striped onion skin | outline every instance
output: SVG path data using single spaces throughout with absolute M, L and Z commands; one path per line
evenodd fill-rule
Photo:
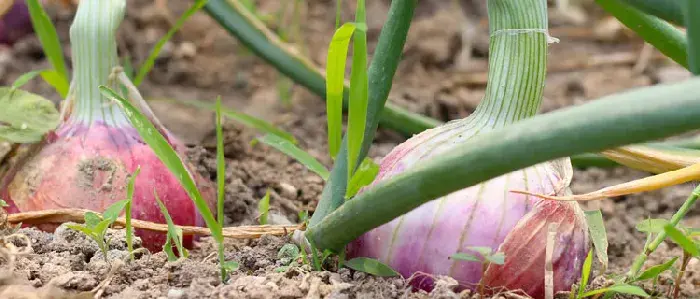
M 568 290 L 579 277 L 580 269 L 589 247 L 587 226 L 583 212 L 576 202 L 557 202 L 543 200 L 535 197 L 508 192 L 512 190 L 526 190 L 534 193 L 549 194 L 568 194 L 572 171 L 569 159 L 564 159 L 540 164 L 504 175 L 471 187 L 460 190 L 424 204 L 408 213 L 372 230 L 347 246 L 347 257 L 371 257 L 389 265 L 405 277 L 412 277 L 411 284 L 420 289 L 429 290 L 433 288 L 433 276 L 446 275 L 455 278 L 463 289 L 467 288 L 474 289 L 483 276 L 481 263 L 454 260 L 449 257 L 458 252 L 471 253 L 467 247 L 486 246 L 506 254 L 505 266 L 490 265 L 484 283 L 491 288 L 503 287 L 512 290 L 521 289 L 537 299 L 544 291 L 544 270 L 547 223 L 559 223 L 558 243 L 555 247 L 554 262 L 555 291 Z M 481 132 L 497 127 L 478 114 L 417 135 L 397 147 L 382 160 L 379 173 L 373 184 L 400 173 L 426 159 L 437 156 Z

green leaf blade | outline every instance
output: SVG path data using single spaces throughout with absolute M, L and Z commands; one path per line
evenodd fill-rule
M 202 216 L 207 226 L 211 229 L 214 240 L 223 240 L 223 236 L 220 231 L 216 229 L 219 226 L 210 209 L 209 205 L 204 199 L 198 189 L 190 173 L 177 153 L 167 141 L 147 118 L 127 100 L 122 97 L 106 86 L 100 86 L 100 91 L 107 97 L 118 103 L 133 126 L 139 133 L 142 138 L 150 147 L 167 168 L 173 173 L 194 203 L 198 211 Z
M 649 268 L 640 274 L 636 279 L 636 281 L 641 281 L 655 278 L 663 272 L 669 270 L 673 265 L 678 258 L 679 257 L 675 257 L 670 260 L 662 264 L 653 266 Z
M 694 0 L 684 0 L 684 5 L 685 24 L 687 29 L 686 33 L 688 42 L 688 47 L 687 51 L 688 55 L 688 62 L 689 70 L 695 75 L 700 75 L 700 1 Z
M 350 41 L 356 26 L 352 23 L 346 23 L 336 30 L 328 49 L 326 71 L 326 102 L 327 122 L 329 153 L 332 158 L 336 157 L 340 149 L 342 136 L 342 120 L 343 100 L 345 84 L 345 72 L 347 56 Z
M 259 222 L 262 225 L 266 225 L 268 222 L 268 218 L 270 203 L 270 195 L 269 188 L 266 192 L 265 196 L 260 200 L 258 204 Z
M 669 238 L 683 248 L 683 250 L 689 253 L 690 255 L 695 257 L 700 255 L 700 250 L 697 245 L 680 230 L 671 225 L 666 225 L 664 229 Z
M 603 265 L 603 269 L 607 269 L 608 265 L 608 256 L 607 252 L 608 246 L 608 241 L 602 214 L 600 210 L 594 210 L 590 211 L 585 211 L 585 215 L 591 237 L 598 259 L 601 263 Z
M 60 41 L 54 25 L 46 12 L 43 8 L 39 0 L 26 0 L 33 28 L 41 44 L 45 54 L 50 63 L 61 79 L 56 81 L 63 85 L 56 88 L 63 97 L 66 96 L 60 91 L 68 91 L 68 87 L 69 77 Z
M 400 274 L 390 267 L 378 261 L 379 260 L 363 257 L 358 257 L 349 260 L 345 262 L 345 266 L 354 270 L 371 274 L 376 276 L 383 277 L 400 276 Z
M 469 262 L 477 262 L 481 263 L 483 261 L 482 260 L 475 256 L 467 253 L 455 253 L 457 254 L 453 254 L 450 258 L 452 259 Z
M 369 100 L 367 62 L 367 37 L 366 30 L 355 30 L 353 34 L 353 49 L 352 64 L 349 97 L 348 122 L 348 140 L 347 144 L 348 150 L 348 181 L 351 180 L 357 166 L 363 144 L 366 126 L 368 104 Z M 365 0 L 359 0 L 357 3 L 356 20 L 356 28 L 366 28 L 365 21 Z
M 125 199 L 116 202 L 107 207 L 103 213 L 103 218 L 110 221 L 110 224 L 116 221 L 116 220 L 124 209 L 128 203 L 129 199 Z
M 645 219 L 640 222 L 636 225 L 636 229 L 641 232 L 648 233 L 659 233 L 663 231 L 664 231 L 664 227 L 669 224 L 669 221 L 665 219 Z
M 39 73 L 45 72 L 42 70 L 34 70 L 36 71 L 31 71 L 23 74 L 16 79 L 12 84 L 12 88 L 16 89 L 20 88 L 28 82 L 37 76 L 41 74 Z
M 325 166 L 309 154 L 288 141 L 275 135 L 267 134 L 262 137 L 256 139 L 269 146 L 270 146 L 295 159 L 312 171 L 320 176 L 325 180 L 328 180 L 329 173 Z
M 582 267 L 582 273 L 581 278 L 579 283 L 579 287 L 578 294 L 577 298 L 582 298 L 589 280 L 591 271 L 592 263 L 593 250 L 589 250 L 589 251 Z
M 361 188 L 371 184 L 379 173 L 379 165 L 374 162 L 371 158 L 365 158 L 350 180 L 346 193 L 345 198 L 348 199 L 352 197 L 357 194 Z

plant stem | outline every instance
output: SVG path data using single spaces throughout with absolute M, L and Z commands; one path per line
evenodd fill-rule
M 401 215 L 406 213 L 428 201 L 516 170 L 554 159 L 584 152 L 597 151 L 629 144 L 668 137 L 695 129 L 700 127 L 700 95 L 696 92 L 700 85 L 700 79 L 693 78 L 680 83 L 647 87 L 609 96 L 574 107 L 559 110 L 517 122 L 508 127 L 481 134 L 465 142 L 461 145 L 400 174 L 377 183 L 307 230 L 306 236 L 317 248 L 338 250 L 364 233 Z
M 694 75 L 700 75 L 700 1 L 694 0 L 683 0 L 684 4 L 683 6 L 685 14 L 685 23 L 687 31 L 688 49 L 687 49 L 689 69 Z
M 299 54 L 284 43 L 260 21 L 243 7 L 239 0 L 209 0 L 204 10 L 231 34 L 259 56 L 275 67 L 279 71 L 299 84 L 305 87 L 325 100 L 326 91 L 325 75 L 307 58 Z M 442 122 L 410 112 L 391 103 L 386 103 L 381 116 L 380 124 L 384 127 L 400 132 L 407 136 L 436 126 Z M 398 52 L 392 52 L 395 56 L 391 58 L 398 60 L 401 58 L 402 46 Z M 348 89 L 346 84 L 344 106 L 347 109 L 347 101 Z
M 654 16 L 648 15 L 631 6 L 625 4 L 618 0 L 595 0 L 601 7 L 643 38 L 647 42 L 655 47 L 661 52 L 681 65 L 688 68 L 687 56 L 686 52 L 687 42 L 685 34 L 671 25 L 669 23 Z
M 73 22 L 70 29 L 74 75 L 71 89 L 67 100 L 74 109 L 70 116 L 72 120 L 80 121 L 89 124 L 96 120 L 101 120 L 113 126 L 128 124 L 128 120 L 116 105 L 111 105 L 111 101 L 101 93 L 98 87 L 103 84 L 114 90 L 118 90 L 116 80 L 108 80 L 114 67 L 118 66 L 116 31 L 124 17 L 126 4 L 124 0 L 86 0 L 80 2 Z
M 630 281 L 634 280 L 638 275 L 647 259 L 650 254 L 654 252 L 657 248 L 666 238 L 666 231 L 661 231 L 649 245 L 637 257 L 627 274 L 627 280 Z M 669 224 L 675 227 L 685 216 L 690 210 L 700 196 L 700 185 L 691 192 L 691 194 L 684 203 L 670 219 Z
M 673 23 L 680 25 L 684 24 L 684 17 L 679 0 L 622 0 L 627 4 L 647 14 L 652 15 Z
M 687 265 L 692 256 L 686 251 L 683 252 L 683 257 L 681 267 L 679 272 L 675 280 L 674 284 L 673 299 L 678 298 L 679 292 L 680 294 L 681 282 L 683 277 L 686 271 Z
M 361 150 L 356 160 L 359 164 L 366 156 L 377 129 L 381 112 L 385 105 L 392 86 L 392 79 L 399 63 L 417 0 L 396 0 L 391 3 L 388 18 L 381 31 L 374 55 L 368 69 L 369 95 L 365 131 Z M 309 221 L 309 225 L 313 226 L 318 223 L 327 215 L 335 210 L 345 202 L 344 196 L 346 192 L 348 178 L 347 159 L 337 159 L 314 213 Z M 347 133 L 342 141 L 338 157 L 347 157 Z

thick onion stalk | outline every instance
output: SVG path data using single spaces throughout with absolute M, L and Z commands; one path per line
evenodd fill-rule
M 63 104 L 61 122 L 54 132 L 49 133 L 41 145 L 10 170 L 0 183 L 0 197 L 8 202 L 10 213 L 62 208 L 82 208 L 100 212 L 113 203 L 127 198 L 127 179 L 140 166 L 140 173 L 136 179 L 131 215 L 136 219 L 166 223 L 155 199 L 155 193 L 162 199 L 175 223 L 181 225 L 202 226 L 204 222 L 187 193 L 180 185 L 178 180 L 159 159 L 131 125 L 120 108 L 101 94 L 98 88 L 102 84 L 118 91 L 125 91 L 125 96 L 145 113 L 181 157 L 185 157 L 185 146 L 159 122 L 133 85 L 124 74 L 117 71 L 118 61 L 115 33 L 124 16 L 125 0 L 81 0 L 70 32 L 74 74 L 69 93 Z M 142 238 L 144 246 L 153 251 L 160 250 L 165 241 L 165 234 L 137 230 L 136 234 Z M 187 164 L 204 197 L 213 210 L 215 197 L 211 184 L 197 173 L 191 165 Z M 186 246 L 191 247 L 193 241 L 191 236 L 184 239 Z
M 405 277 L 411 277 L 411 282 L 415 287 L 431 290 L 435 275 L 448 275 L 458 280 L 462 288 L 475 288 L 480 282 L 491 289 L 521 290 L 536 298 L 543 298 L 545 291 L 545 251 L 549 224 L 557 224 L 555 248 L 552 256 L 554 292 L 568 290 L 579 277 L 581 267 L 589 248 L 588 229 L 583 212 L 576 202 L 547 201 L 536 197 L 509 192 L 513 190 L 526 190 L 543 194 L 570 194 L 572 168 L 569 158 L 541 164 L 507 174 L 426 203 L 406 214 L 368 232 L 347 246 L 347 257 L 371 257 L 390 265 Z M 490 44 L 489 79 L 484 100 L 470 117 L 448 123 L 417 135 L 392 150 L 381 162 L 380 171 L 373 184 L 396 175 L 424 161 L 440 155 L 481 133 L 501 127 L 537 114 L 542 98 L 546 66 L 547 45 L 551 38 L 547 34 L 546 0 L 488 0 L 491 37 Z M 479 254 L 468 249 L 475 246 L 486 247 L 505 253 L 504 265 L 490 264 L 484 272 L 481 263 L 456 260 L 450 257 L 457 253 Z

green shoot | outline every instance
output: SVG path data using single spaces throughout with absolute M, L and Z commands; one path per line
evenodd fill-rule
M 671 268 L 678 258 L 679 257 L 675 257 L 670 260 L 662 264 L 653 266 L 642 272 L 636 279 L 636 281 L 641 281 L 651 279 L 655 279 L 662 273 L 666 271 L 671 269 Z
M 155 60 L 158 56 L 162 48 L 183 25 L 189 18 L 192 15 L 201 9 L 207 2 L 207 0 L 197 0 L 188 10 L 183 13 L 173 26 L 155 45 L 148 57 L 144 62 L 133 82 L 134 86 L 139 86 L 143 81 L 146 76 L 154 66 Z
M 217 215 L 218 225 L 217 229 L 222 230 L 223 228 L 225 219 L 224 214 L 225 177 L 225 165 L 224 146 L 221 113 L 221 97 L 217 97 L 216 104 L 216 122 L 217 160 Z M 226 275 L 228 271 L 226 264 L 224 252 L 224 246 L 223 242 L 217 242 L 218 250 L 218 255 L 222 282 L 226 279 Z
M 293 244 L 285 244 L 278 252 L 277 257 L 283 265 L 275 269 L 275 272 L 284 272 L 291 268 L 300 266 L 299 260 L 304 258 L 302 252 L 297 245 Z
M 333 36 L 328 49 L 326 72 L 326 104 L 329 153 L 331 158 L 335 158 L 339 151 L 341 146 L 342 124 L 343 99 L 345 79 L 345 71 L 348 49 L 350 40 L 356 28 L 355 24 L 351 23 L 347 23 L 337 29 Z
M 371 158 L 365 158 L 350 180 L 346 193 L 345 198 L 348 199 L 355 195 L 363 187 L 368 185 L 372 183 L 379 172 L 379 165 L 374 162 Z
M 39 0 L 28 0 L 26 1 L 35 33 L 42 45 L 45 54 L 55 71 L 55 75 L 49 76 L 53 82 L 46 81 L 57 89 L 61 97 L 65 98 L 69 89 L 69 77 L 60 42 L 54 25 L 46 12 L 43 8 Z
M 349 260 L 345 262 L 345 266 L 356 271 L 364 272 L 370 274 L 377 276 L 383 277 L 400 276 L 400 274 L 389 266 L 375 259 L 363 257 L 358 257 Z
M 173 251 L 173 242 L 178 252 L 179 256 L 182 258 L 187 258 L 189 255 L 188 251 L 184 248 L 183 243 L 183 233 L 182 229 L 174 225 L 171 217 L 168 212 L 167 208 L 165 206 L 159 198 L 157 194 L 154 189 L 155 198 L 164 217 L 166 221 L 168 229 L 166 242 L 163 247 L 163 251 L 165 252 L 168 257 L 168 261 L 174 261 L 178 260 L 178 258 Z
M 227 117 L 244 125 L 255 129 L 261 132 L 275 135 L 292 143 L 296 144 L 297 142 L 293 135 L 265 121 L 243 113 L 241 113 L 229 108 L 221 107 L 221 111 L 222 115 Z M 191 106 L 214 111 L 216 110 L 215 105 L 196 100 L 175 100 L 177 101 Z
M 131 175 L 128 181 L 127 188 L 127 201 L 125 205 L 125 219 L 126 241 L 129 254 L 131 260 L 134 261 L 133 248 L 133 227 L 131 224 L 132 217 L 131 210 L 132 205 L 135 186 L 135 182 L 136 178 L 140 172 L 140 166 L 138 166 L 135 171 Z
M 266 192 L 265 196 L 260 200 L 258 204 L 259 222 L 261 225 L 265 225 L 268 223 L 268 219 L 270 203 L 270 195 L 269 188 Z
M 692 0 L 685 0 L 683 7 L 685 23 L 687 31 L 686 33 L 688 42 L 688 46 L 687 50 L 688 56 L 688 62 L 689 70 L 695 75 L 700 75 L 700 1 Z
M 167 141 L 144 115 L 127 100 L 122 97 L 106 86 L 100 86 L 99 88 L 102 93 L 116 102 L 122 109 L 134 128 L 138 131 L 141 137 L 151 148 L 158 157 L 175 176 L 193 201 L 198 211 L 211 231 L 214 241 L 223 243 L 223 236 L 219 225 L 197 187 L 190 173 L 179 156 Z
M 357 0 L 356 19 L 357 28 L 353 35 L 353 49 L 352 64 L 349 95 L 348 124 L 347 134 L 348 138 L 348 182 L 351 179 L 359 163 L 357 162 L 360 157 L 360 152 L 362 148 L 365 131 L 368 103 L 368 85 L 367 62 L 367 32 L 365 10 L 365 0 Z
M 40 73 L 40 75 L 45 82 L 51 86 L 56 90 L 58 94 L 65 98 L 69 91 L 70 86 L 61 75 L 60 73 L 55 70 L 45 70 Z
M 325 180 L 327 180 L 330 172 L 317 160 L 308 153 L 294 145 L 294 144 L 276 135 L 271 134 L 267 134 L 262 137 L 256 138 L 261 142 L 270 146 L 295 159 L 312 171 L 320 176 Z
M 127 204 L 127 200 L 122 200 L 114 203 L 108 207 L 101 216 L 99 214 L 92 212 L 86 212 L 84 216 L 84 224 L 68 224 L 67 227 L 74 230 L 79 231 L 95 241 L 103 255 L 105 261 L 109 263 L 107 255 L 109 247 L 109 240 L 105 239 L 107 230 L 116 220 L 121 212 Z
M 700 249 L 697 243 L 690 238 L 689 236 L 679 229 L 669 224 L 664 227 L 664 229 L 669 238 L 681 247 L 684 251 L 689 253 L 691 256 L 695 257 L 700 256 Z
M 342 0 L 337 0 L 336 3 L 336 21 L 335 26 L 336 30 L 339 28 L 341 20 L 342 2 Z
M 585 260 L 582 268 L 581 279 L 580 279 L 578 292 L 576 298 L 582 298 L 589 280 L 591 271 L 592 261 L 593 250 L 590 250 Z
M 603 273 L 608 266 L 608 257 L 607 253 L 608 245 L 608 241 L 603 219 L 602 214 L 600 210 L 594 210 L 592 211 L 585 211 L 586 220 L 588 224 L 590 234 L 598 259 L 603 266 Z

